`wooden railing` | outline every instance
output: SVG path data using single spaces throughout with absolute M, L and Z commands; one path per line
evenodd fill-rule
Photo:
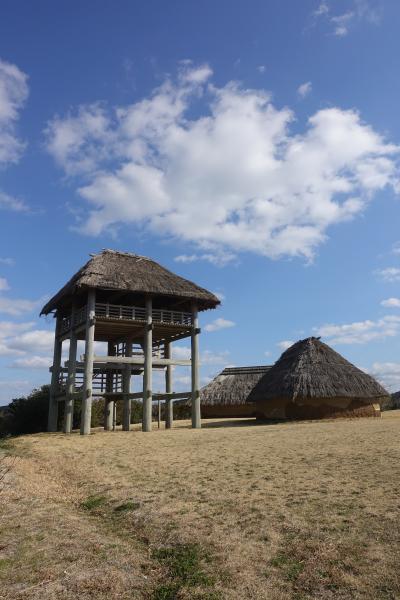
M 102 303 L 96 303 L 95 308 L 95 314 L 100 317 L 114 319 L 119 319 L 141 321 L 146 321 L 146 311 L 144 307 L 117 305 Z M 174 311 L 163 309 L 152 309 L 152 316 L 153 322 L 165 323 L 190 326 L 192 322 L 192 318 L 191 313 L 178 311 Z
M 95 314 L 97 317 L 115 320 L 121 320 L 146 321 L 146 311 L 144 307 L 117 305 L 106 303 L 95 303 Z M 192 317 L 191 313 L 178 311 L 174 311 L 163 309 L 152 309 L 152 316 L 153 322 L 177 325 L 182 325 L 190 327 L 192 323 Z M 76 326 L 85 322 L 87 309 L 85 305 L 75 313 L 73 326 Z M 63 334 L 71 328 L 71 316 L 67 316 L 62 320 L 59 333 Z

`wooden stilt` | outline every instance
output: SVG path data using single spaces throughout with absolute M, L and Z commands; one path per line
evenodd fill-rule
M 104 408 L 104 429 L 108 431 L 113 430 L 114 410 L 115 401 L 106 398 Z M 113 392 L 113 373 L 108 371 L 106 378 L 106 392 Z M 115 348 L 113 342 L 108 342 L 108 356 L 115 356 Z
M 64 420 L 64 433 L 71 433 L 73 424 L 73 408 L 74 404 L 73 395 L 75 391 L 76 362 L 77 350 L 77 338 L 74 326 L 75 306 L 73 303 L 71 314 L 71 326 L 70 341 L 68 365 L 68 371 Z
M 171 398 L 167 398 L 165 402 L 165 425 L 166 429 L 172 428 L 173 424 L 173 401 Z M 172 393 L 172 365 L 167 365 L 165 373 L 165 381 L 166 393 Z M 172 358 L 171 353 L 171 343 L 166 341 L 165 346 L 165 358 L 170 359 Z
M 123 416 L 122 429 L 129 432 L 131 423 L 131 408 L 132 402 L 130 397 L 127 395 L 123 397 Z M 123 391 L 126 395 L 130 393 L 131 375 L 131 367 L 129 364 L 125 366 L 123 374 Z M 125 356 L 130 357 L 132 356 L 132 340 L 128 339 L 126 342 L 126 347 Z
M 143 409 L 142 430 L 147 432 L 151 431 L 152 425 L 152 326 L 152 300 L 149 296 L 146 300 L 146 326 L 144 338 L 144 363 L 143 386 Z
M 62 342 L 59 337 L 59 332 L 61 320 L 60 316 L 57 314 L 54 345 L 53 361 L 50 390 L 48 418 L 48 431 L 53 432 L 57 431 L 58 413 L 58 402 L 56 397 L 59 385 L 59 377 L 62 353 Z
M 82 436 L 90 434 L 91 422 L 92 396 L 93 365 L 94 347 L 95 319 L 95 305 L 96 293 L 94 289 L 90 289 L 88 293 L 86 325 L 85 357 L 84 366 L 84 379 L 82 404 L 81 427 L 80 431 Z
M 200 392 L 199 387 L 199 338 L 200 330 L 198 326 L 198 310 L 196 305 L 192 305 L 192 321 L 191 344 L 191 357 L 192 365 L 191 363 L 192 386 L 192 428 L 201 428 Z

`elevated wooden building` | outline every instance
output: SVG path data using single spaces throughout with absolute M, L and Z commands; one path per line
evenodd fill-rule
M 172 427 L 172 401 L 176 398 L 192 398 L 192 427 L 200 428 L 199 363 L 199 311 L 215 308 L 220 302 L 216 296 L 190 281 L 176 275 L 149 258 L 111 250 L 104 250 L 92 257 L 42 309 L 41 314 L 53 313 L 56 319 L 56 326 L 49 409 L 48 431 L 57 431 L 58 403 L 65 402 L 64 432 L 71 432 L 74 399 L 80 398 L 82 402 L 81 434 L 90 434 L 92 400 L 95 395 L 105 398 L 105 429 L 113 428 L 116 401 L 123 400 L 123 430 L 129 430 L 131 421 L 131 399 L 143 398 L 143 431 L 150 431 L 152 424 L 152 401 L 159 398 L 166 401 L 166 427 Z M 191 367 L 191 391 L 174 394 L 172 386 L 172 368 L 175 364 Z M 191 360 L 176 360 L 172 358 L 171 347 L 172 342 L 191 337 Z M 152 369 L 162 369 L 165 373 L 166 393 L 155 395 L 152 391 Z M 140 392 L 131 392 L 131 375 L 143 375 L 143 386 Z M 95 341 L 107 343 L 107 355 L 95 355 Z M 69 339 L 69 359 L 62 366 L 62 343 Z M 84 340 L 85 348 L 82 360 L 77 357 L 77 340 Z

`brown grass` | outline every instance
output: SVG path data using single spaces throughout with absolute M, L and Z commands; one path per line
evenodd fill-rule
M 390 411 L 381 419 L 348 420 L 257 425 L 253 422 L 211 422 L 199 432 L 181 424 L 174 431 L 95 433 L 89 437 L 55 434 L 25 436 L 13 441 L 11 453 L 19 457 L 9 473 L 1 496 L 0 529 L 0 597 L 4 599 L 137 599 L 170 600 L 175 598 L 205 600 L 230 599 L 284 600 L 327 599 L 400 599 L 399 561 L 400 557 L 400 411 Z

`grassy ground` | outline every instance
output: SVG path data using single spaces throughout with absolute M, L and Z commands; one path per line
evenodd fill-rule
M 96 433 L 90 436 L 47 434 L 16 438 L 3 449 L 10 463 L 17 456 L 0 495 L 0 598 L 9 600 L 30 599 L 140 599 L 163 600 L 184 599 L 203 600 L 236 599 L 400 599 L 399 563 L 400 559 L 400 411 L 392 411 L 377 419 L 290 423 L 257 426 L 254 422 L 210 422 L 200 431 L 190 430 L 184 422 L 172 431 Z

